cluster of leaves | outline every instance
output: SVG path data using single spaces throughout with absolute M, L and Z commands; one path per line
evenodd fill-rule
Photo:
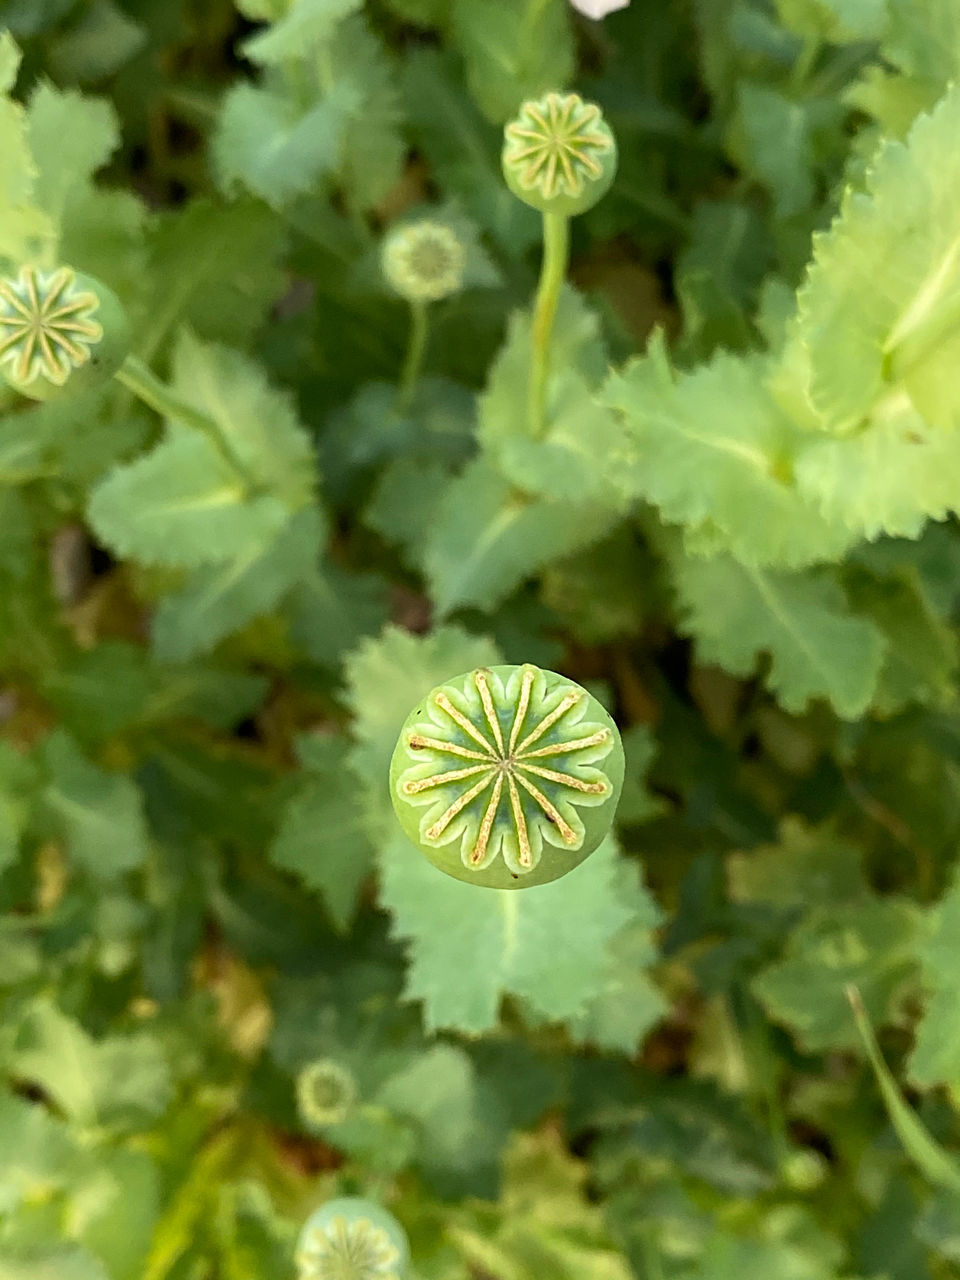
M 367 1194 L 386 1202 L 408 1230 L 420 1280 L 945 1280 L 960 1261 L 960 1078 L 958 609 L 960 605 L 960 159 L 960 0 L 636 0 L 597 25 L 559 0 L 14 0 L 0 9 L 0 268 L 62 261 L 105 280 L 130 310 L 135 346 L 191 412 L 163 420 L 119 385 L 37 406 L 0 392 L 0 1278 L 15 1280 L 259 1280 L 290 1275 L 298 1225 L 331 1194 Z M 577 871 L 547 887 L 509 895 L 441 877 L 396 832 L 384 783 L 398 727 L 418 697 L 455 673 L 499 661 L 533 661 L 586 683 L 623 724 L 629 769 L 615 834 Z M 573 278 L 556 317 L 544 434 L 532 437 L 526 412 L 538 222 L 499 178 L 499 130 L 525 96 L 570 85 L 601 104 L 618 137 L 621 169 L 611 194 L 575 225 Z M 407 399 L 397 394 L 409 318 L 376 269 L 383 232 L 418 209 L 450 223 L 469 250 L 464 292 L 436 306 L 426 372 Z

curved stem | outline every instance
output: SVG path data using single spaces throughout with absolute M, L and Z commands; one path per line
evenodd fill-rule
M 544 418 L 551 337 L 560 292 L 566 276 L 569 256 L 569 217 L 556 213 L 543 213 L 544 247 L 540 279 L 534 309 L 531 334 L 531 362 L 529 392 L 529 422 L 531 435 L 541 437 L 545 428 Z
M 399 406 L 404 412 L 410 408 L 422 368 L 428 337 L 428 304 L 422 301 L 410 303 L 411 320 L 408 346 L 400 382 L 399 395 Z
M 234 454 L 214 421 L 181 399 L 168 387 L 137 357 L 129 355 L 114 376 L 116 380 L 147 406 L 164 418 L 174 419 L 204 434 L 250 492 L 255 491 L 259 486 L 243 464 Z

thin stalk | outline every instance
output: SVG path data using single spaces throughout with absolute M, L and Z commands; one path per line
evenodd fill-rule
M 255 491 L 259 486 L 230 448 L 215 422 L 178 397 L 137 357 L 129 355 L 115 375 L 116 380 L 143 403 L 164 418 L 174 419 L 204 434 L 235 473 L 248 491 Z
M 890 1121 L 909 1157 L 930 1182 L 956 1194 L 960 1194 L 960 1165 L 932 1136 L 906 1102 L 882 1055 L 872 1026 L 864 1008 L 858 989 L 851 984 L 846 991 L 858 1030 L 885 1104 Z
M 399 405 L 402 411 L 407 411 L 411 406 L 422 367 L 429 334 L 428 305 L 425 301 L 410 303 L 410 330 L 407 350 L 400 382 L 399 397 Z
M 541 437 L 545 428 L 544 418 L 551 338 L 560 292 L 566 276 L 569 257 L 569 217 L 556 213 L 543 213 L 544 246 L 541 273 L 535 302 L 531 335 L 532 345 L 529 393 L 529 418 L 531 435 Z

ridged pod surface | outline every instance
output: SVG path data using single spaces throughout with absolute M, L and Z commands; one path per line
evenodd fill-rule
M 616 141 L 598 106 L 585 101 L 576 93 L 562 94 L 553 92 L 538 100 L 525 102 L 516 119 L 505 126 L 502 165 L 505 179 L 512 192 L 524 202 L 543 213 L 553 213 L 571 217 L 584 212 L 598 202 L 611 186 L 618 166 Z
M 24 265 L 16 277 L 0 279 L 0 368 L 7 383 L 22 394 L 36 400 L 47 400 L 63 394 L 69 385 L 70 392 L 83 391 L 108 380 L 115 373 L 129 351 L 130 333 L 125 311 L 113 292 L 97 280 L 64 267 L 46 270 Z
M 390 775 L 391 799 L 404 832 L 437 868 L 458 879 L 479 886 L 511 889 L 546 884 L 575 868 L 599 845 L 612 823 L 623 780 L 624 761 L 618 728 L 600 703 L 585 689 L 559 674 L 528 664 L 476 669 L 433 689 L 412 711 L 405 722 L 394 753 Z
M 296 1254 L 299 1280 L 404 1280 L 409 1262 L 409 1245 L 402 1227 L 390 1213 L 374 1202 L 354 1197 L 344 1197 L 329 1202 L 311 1215 L 300 1234 Z

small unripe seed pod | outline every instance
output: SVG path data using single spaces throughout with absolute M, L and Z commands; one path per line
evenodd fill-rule
M 792 1190 L 802 1193 L 808 1193 L 816 1190 L 822 1185 L 829 1173 L 829 1167 L 823 1156 L 812 1150 L 804 1149 L 790 1153 L 781 1166 L 781 1172 L 785 1183 Z
M 600 703 L 584 689 L 563 676 L 528 664 L 476 669 L 439 686 L 418 703 L 405 721 L 393 757 L 390 775 L 391 798 L 403 831 L 437 868 L 462 881 L 487 887 L 513 889 L 550 883 L 580 864 L 601 842 L 612 823 L 623 781 L 624 759 L 618 728 Z
M 353 1197 L 332 1200 L 311 1215 L 301 1232 L 296 1253 L 299 1280 L 403 1280 L 409 1264 L 409 1245 L 403 1228 L 391 1214 L 374 1202 Z
M 615 138 L 596 104 L 586 102 L 576 93 L 562 94 L 554 92 L 539 100 L 524 103 L 517 118 L 506 126 L 502 162 L 505 179 L 512 192 L 524 202 L 543 213 L 553 213 L 571 217 L 584 212 L 598 202 L 611 186 L 617 169 L 617 150 Z
M 16 278 L 0 279 L 0 370 L 8 384 L 25 396 L 38 400 L 47 400 L 63 394 L 68 386 L 71 392 L 88 390 L 112 378 L 131 347 L 129 324 L 123 306 L 111 290 L 98 281 L 64 266 L 48 271 L 24 265 Z
M 301 1117 L 308 1126 L 340 1123 L 348 1116 L 356 1100 L 357 1090 L 355 1078 L 347 1069 L 331 1059 L 320 1059 L 306 1066 L 298 1075 L 296 1088 L 298 1105 Z
M 453 230 L 445 224 L 430 220 L 419 220 L 394 229 L 386 237 L 382 246 L 381 265 L 387 281 L 397 293 L 412 304 L 438 301 L 458 292 L 462 288 L 466 261 L 465 248 Z

